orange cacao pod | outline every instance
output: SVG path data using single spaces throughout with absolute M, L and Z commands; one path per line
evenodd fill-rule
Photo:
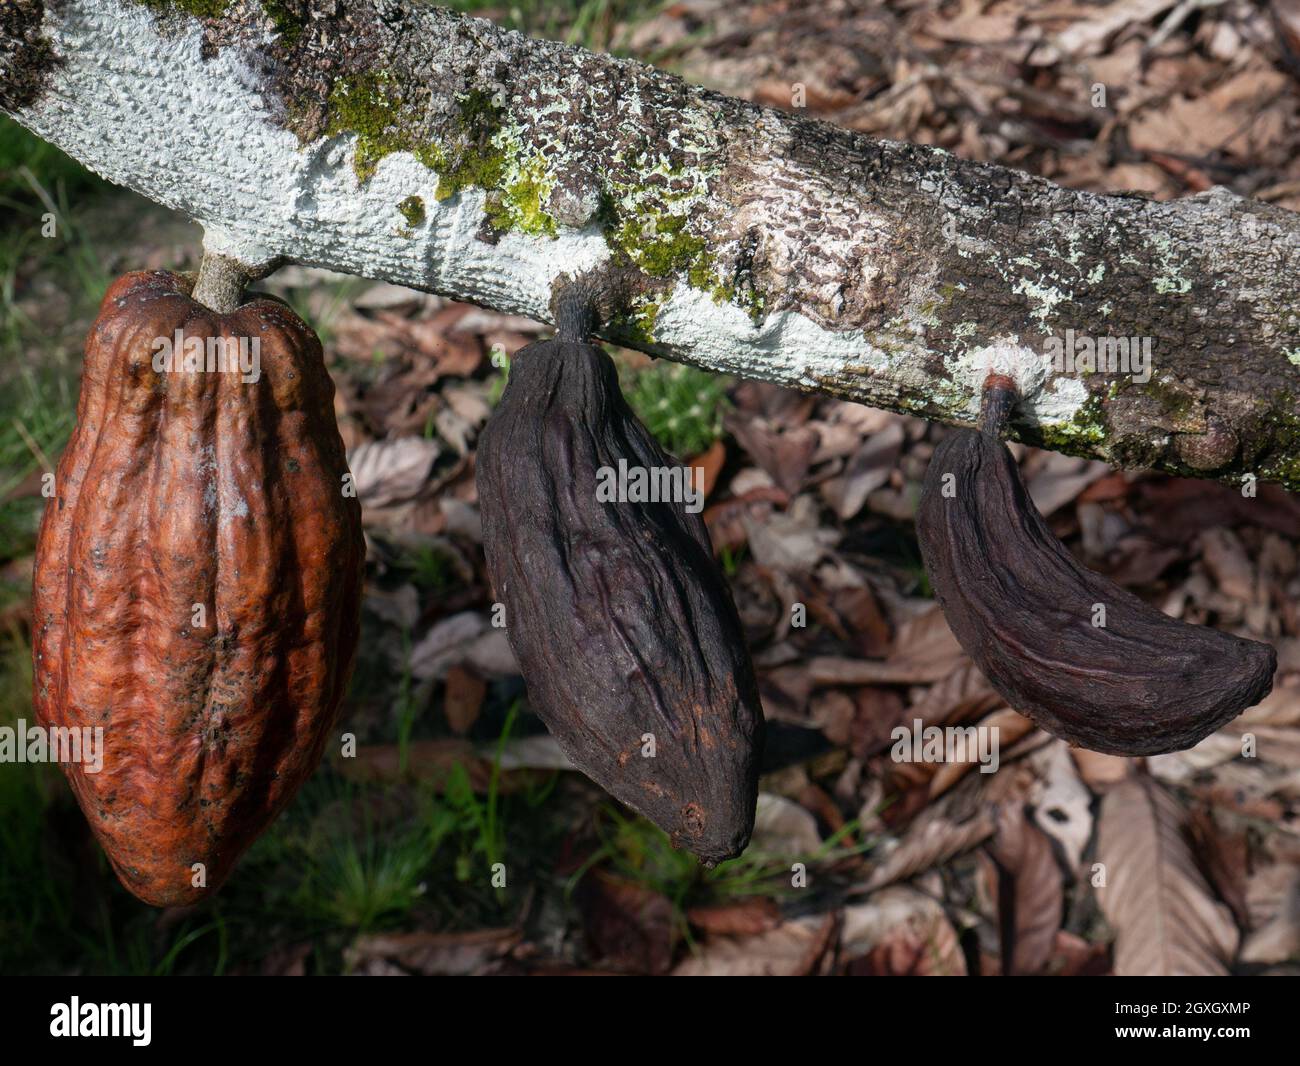
M 343 491 L 346 461 L 333 410 L 333 391 L 317 336 L 289 307 L 268 298 L 252 299 L 225 316 L 190 300 L 188 280 L 166 272 L 130 273 L 110 286 L 87 341 L 76 428 L 58 466 L 55 495 L 43 516 L 36 555 L 33 602 L 35 714 L 44 727 L 102 728 L 102 767 L 63 765 L 78 801 L 123 883 L 140 899 L 157 906 L 191 904 L 218 888 L 243 852 L 281 811 L 319 762 L 349 678 L 358 637 L 364 546 L 358 500 Z M 157 339 L 178 337 L 257 340 L 260 376 L 212 369 L 156 366 Z

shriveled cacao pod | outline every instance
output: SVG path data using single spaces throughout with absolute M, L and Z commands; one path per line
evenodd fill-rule
M 1079 746 L 1120 756 L 1152 755 L 1190 747 L 1269 694 L 1277 656 L 1269 645 L 1172 619 L 1078 562 L 1051 532 L 1029 497 L 1014 459 L 998 435 L 1012 399 L 1003 388 L 987 398 L 984 431 L 962 430 L 945 437 L 932 456 L 917 517 L 918 540 L 934 592 L 958 641 L 1008 703 L 1049 732 Z
M 287 803 L 319 762 L 351 671 L 358 634 L 364 548 L 358 501 L 343 491 L 346 459 L 333 412 L 333 389 L 315 333 L 285 305 L 267 298 L 253 299 L 223 316 L 189 299 L 189 282 L 169 272 L 130 273 L 111 285 L 87 341 L 76 428 L 58 466 L 56 492 L 43 517 L 36 555 L 33 605 L 35 714 L 43 726 L 103 728 L 103 765 L 97 774 L 78 762 L 64 766 L 78 801 L 123 883 L 142 900 L 157 906 L 191 904 L 219 887 L 243 852 Z M 229 370 L 154 370 L 155 339 L 173 338 L 179 328 L 185 338 L 258 338 L 261 376 L 254 383 Z
M 507 630 L 534 707 L 572 763 L 609 792 L 669 833 L 674 843 L 712 864 L 739 854 L 748 842 L 754 822 L 763 719 L 743 633 L 725 581 L 714 562 L 704 521 L 673 502 L 600 502 L 597 491 L 599 471 L 620 466 L 650 470 L 676 466 L 631 412 L 620 393 L 615 368 L 603 351 L 589 344 L 563 339 L 532 344 L 515 355 L 504 394 L 479 443 L 477 473 L 486 557 L 496 594 L 505 605 Z

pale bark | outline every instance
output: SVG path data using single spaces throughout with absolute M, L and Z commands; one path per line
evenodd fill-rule
M 962 161 L 940 150 L 879 140 L 699 89 L 653 68 L 523 36 L 409 0 L 277 0 L 267 16 L 258 0 L 10 0 L 0 12 L 0 107 L 95 170 L 203 223 L 209 248 L 258 271 L 277 259 L 333 268 L 548 320 L 554 282 L 580 272 L 603 279 L 613 314 L 601 335 L 667 357 L 950 422 L 974 421 L 978 386 L 991 366 L 1014 374 L 1025 396 L 1014 425 L 1020 438 L 1118 464 L 1237 478 L 1245 472 L 1300 488 L 1300 216 L 1218 190 L 1170 203 L 1079 193 L 1015 171 Z M 1081 335 L 1150 338 L 1154 375 L 1059 373 L 1044 353 L 1070 329 Z M 208 19 L 184 13 L 198 3 L 224 13 Z

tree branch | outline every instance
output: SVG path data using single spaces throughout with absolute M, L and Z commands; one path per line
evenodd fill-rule
M 547 320 L 553 284 L 565 275 L 596 274 L 611 297 L 605 337 L 655 354 L 954 423 L 973 424 L 988 370 L 1012 374 L 1025 398 L 1013 424 L 1022 440 L 1119 464 L 1233 479 L 1247 473 L 1300 488 L 1300 318 L 1294 300 L 1300 269 L 1300 216 L 1218 190 L 1170 203 L 1071 191 L 1017 171 L 962 161 L 941 150 L 883 141 L 709 92 L 643 65 L 524 36 L 408 0 L 12 0 L 0 10 L 0 108 L 100 173 L 202 222 L 208 249 L 252 267 L 283 259 L 395 282 Z M 1101 351 L 1100 371 L 1064 359 Z

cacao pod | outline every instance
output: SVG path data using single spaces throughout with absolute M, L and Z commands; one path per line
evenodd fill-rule
M 763 717 L 741 626 L 724 579 L 714 563 L 708 532 L 700 516 L 670 502 L 601 502 L 597 480 L 623 464 L 645 471 L 677 467 L 635 417 L 621 395 L 613 362 L 596 346 L 567 339 L 533 343 L 514 356 L 505 392 L 479 442 L 477 473 L 485 552 L 493 585 L 506 610 L 506 628 L 534 707 L 572 763 L 610 793 L 669 833 L 674 843 L 712 864 L 739 854 L 747 843 L 754 823 Z
M 94 774 L 79 762 L 64 767 L 80 805 L 121 880 L 138 898 L 158 906 L 191 904 L 220 886 L 242 853 L 287 803 L 318 764 L 344 693 L 358 638 L 364 547 L 358 500 L 343 493 L 346 459 L 333 412 L 333 389 L 315 333 L 286 306 L 269 298 L 253 298 L 228 315 L 216 314 L 189 298 L 190 282 L 172 273 L 130 273 L 111 285 L 87 340 L 76 426 L 58 467 L 55 496 L 43 516 L 36 555 L 33 603 L 35 714 L 43 727 L 103 728 L 103 769 Z M 156 340 L 177 337 L 257 340 L 261 376 L 184 367 L 179 350 L 173 368 L 155 369 Z
M 1271 689 L 1277 654 L 1269 645 L 1172 619 L 1079 563 L 1051 532 L 1029 498 L 1014 458 L 995 433 L 961 430 L 946 437 L 932 456 L 917 517 L 917 529 L 923 558 L 935 595 L 957 640 L 1008 703 L 1049 732 L 1076 745 L 1119 756 L 1152 755 L 1190 747 L 1264 697 Z

